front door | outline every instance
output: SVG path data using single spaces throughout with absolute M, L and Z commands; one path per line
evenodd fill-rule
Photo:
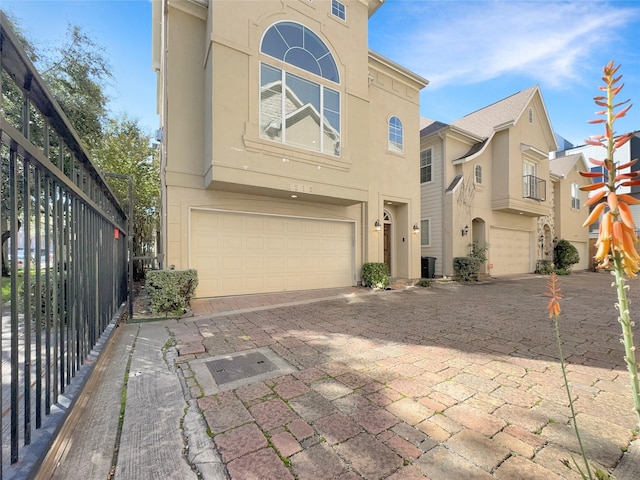
M 390 273 L 391 273 L 391 223 L 384 223 L 384 262 L 387 266 Z

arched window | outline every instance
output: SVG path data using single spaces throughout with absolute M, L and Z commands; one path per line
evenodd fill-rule
M 399 153 L 403 153 L 403 128 L 401 120 L 397 116 L 393 116 L 389 119 L 388 130 L 388 149 L 393 152 Z
M 475 165 L 474 168 L 474 183 L 478 184 L 482 184 L 482 167 L 479 165 Z
M 261 53 L 282 61 L 293 67 L 291 71 L 262 62 L 260 73 L 260 135 L 271 140 L 335 156 L 340 156 L 340 92 L 332 87 L 339 86 L 340 80 L 336 62 L 326 45 L 313 31 L 302 25 L 286 21 L 272 25 L 265 33 L 261 45 Z M 294 73 L 297 69 L 317 76 L 317 81 Z

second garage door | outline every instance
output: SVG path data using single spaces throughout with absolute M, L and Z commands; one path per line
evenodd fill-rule
M 190 216 L 190 267 L 198 270 L 199 285 L 196 293 L 198 297 L 205 297 L 351 286 L 355 284 L 354 268 L 355 222 L 325 220 L 295 217 L 193 209 Z
M 530 232 L 492 227 L 490 231 L 489 260 L 492 265 L 491 274 L 496 276 L 531 272 L 530 260 L 531 258 L 531 236 Z

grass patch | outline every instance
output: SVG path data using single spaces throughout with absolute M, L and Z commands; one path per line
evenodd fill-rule
M 2 277 L 2 301 L 7 302 L 11 300 L 11 295 L 12 291 L 11 286 L 11 277 Z M 22 298 L 23 293 L 24 289 L 24 272 L 19 270 L 17 274 L 18 290 L 18 297 Z

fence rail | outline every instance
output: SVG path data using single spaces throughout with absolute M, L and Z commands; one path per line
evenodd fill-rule
M 11 30 L 5 16 L 0 11 L 0 197 L 0 225 L 2 232 L 2 310 L 0 339 L 2 348 L 0 403 L 2 407 L 1 427 L 2 433 L 1 478 L 21 478 L 29 461 L 38 464 L 57 429 L 51 422 L 60 422 L 78 390 L 96 346 L 110 330 L 128 295 L 127 269 L 129 254 L 127 246 L 127 216 L 84 149 L 77 135 Z

